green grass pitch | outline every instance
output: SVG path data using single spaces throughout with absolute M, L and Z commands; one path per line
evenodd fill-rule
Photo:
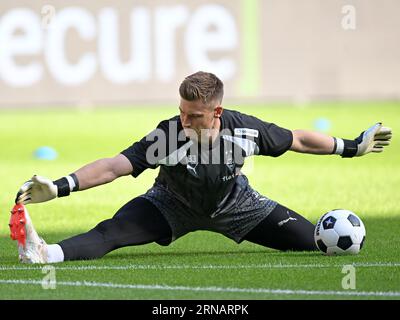
M 115 155 L 155 127 L 160 120 L 177 114 L 176 108 L 168 107 L 128 108 L 78 110 L 0 111 L 0 299 L 400 299 L 400 197 L 400 140 L 396 138 L 400 130 L 400 103 L 364 103 L 328 103 L 297 107 L 287 105 L 245 106 L 236 109 L 290 129 L 313 129 L 315 119 L 328 118 L 332 124 L 328 134 L 345 138 L 353 138 L 379 120 L 394 130 L 392 145 L 382 154 L 371 154 L 361 158 L 343 159 L 337 156 L 316 156 L 297 154 L 290 152 L 279 158 L 257 157 L 247 163 L 245 169 L 252 186 L 263 194 L 300 213 L 315 223 L 322 214 L 334 208 L 345 208 L 356 212 L 364 221 L 367 232 L 365 246 L 359 255 L 327 257 L 317 252 L 281 252 L 245 242 L 239 245 L 221 235 L 203 231 L 189 234 L 165 248 L 154 244 L 119 249 L 96 261 L 67 262 L 55 265 L 56 289 L 44 289 L 41 282 L 46 276 L 41 266 L 18 264 L 16 245 L 9 237 L 8 222 L 16 192 L 22 183 L 35 174 L 57 179 L 94 160 Z M 149 170 L 136 179 L 125 177 L 107 185 L 42 204 L 28 205 L 28 209 L 38 232 L 49 244 L 88 230 L 104 219 L 110 218 L 120 206 L 149 189 L 158 171 Z M 52 146 L 60 156 L 55 161 L 43 161 L 32 158 L 33 151 L 40 146 Z M 356 289 L 346 290 L 342 287 L 343 265 L 355 265 Z

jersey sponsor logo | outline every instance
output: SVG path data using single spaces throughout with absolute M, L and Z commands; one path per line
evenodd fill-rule
M 236 175 L 234 174 L 230 174 L 232 175 L 229 175 L 222 177 L 222 181 L 225 182 L 229 181 L 235 178 Z
M 243 150 L 245 151 L 245 156 L 247 157 L 258 154 L 259 152 L 259 148 L 255 142 L 250 139 L 246 139 L 227 135 L 223 135 L 222 137 L 224 140 L 232 142 Z
M 259 131 L 254 129 L 244 128 L 235 128 L 234 130 L 234 134 L 237 135 L 241 135 L 254 137 L 258 138 L 259 136 Z

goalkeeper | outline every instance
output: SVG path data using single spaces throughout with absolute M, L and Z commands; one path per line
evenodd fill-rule
M 18 241 L 19 260 L 25 263 L 53 263 L 71 260 L 97 259 L 118 248 L 155 242 L 161 245 L 166 245 L 190 232 L 198 230 L 207 230 L 219 233 L 239 243 L 245 240 L 267 247 L 282 250 L 316 250 L 313 237 L 314 225 L 299 214 L 254 190 L 241 170 L 245 158 L 254 155 L 278 157 L 288 150 L 301 153 L 321 155 L 338 155 L 344 158 L 359 157 L 371 153 L 381 153 L 392 137 L 391 129 L 377 123 L 353 140 L 337 138 L 313 131 L 297 130 L 292 131 L 243 113 L 222 109 L 223 83 L 212 73 L 198 72 L 186 78 L 180 86 L 180 115 L 161 122 L 153 132 L 112 158 L 98 160 L 83 167 L 66 177 L 53 181 L 41 176 L 34 176 L 19 189 L 10 224 L 13 238 Z M 36 233 L 25 204 L 44 202 L 111 182 L 120 177 L 130 175 L 137 178 L 144 170 L 159 168 L 159 173 L 152 187 L 145 193 L 133 199 L 121 207 L 112 218 L 101 222 L 88 232 L 63 240 L 56 244 L 48 244 Z

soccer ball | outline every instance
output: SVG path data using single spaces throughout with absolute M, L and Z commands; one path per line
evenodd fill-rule
M 314 237 L 315 242 L 319 250 L 320 250 L 327 255 L 331 255 L 358 254 L 362 248 L 365 240 L 366 231 L 363 223 L 359 217 L 354 213 L 348 210 L 342 209 L 338 209 L 327 212 L 319 219 L 315 228 Z

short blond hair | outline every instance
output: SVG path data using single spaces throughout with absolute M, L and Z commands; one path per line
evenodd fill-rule
M 194 101 L 201 100 L 205 104 L 210 105 L 216 103 L 221 105 L 224 93 L 224 86 L 222 81 L 214 74 L 200 71 L 185 78 L 185 79 L 180 86 L 179 91 L 181 98 L 182 98 L 188 101 Z

